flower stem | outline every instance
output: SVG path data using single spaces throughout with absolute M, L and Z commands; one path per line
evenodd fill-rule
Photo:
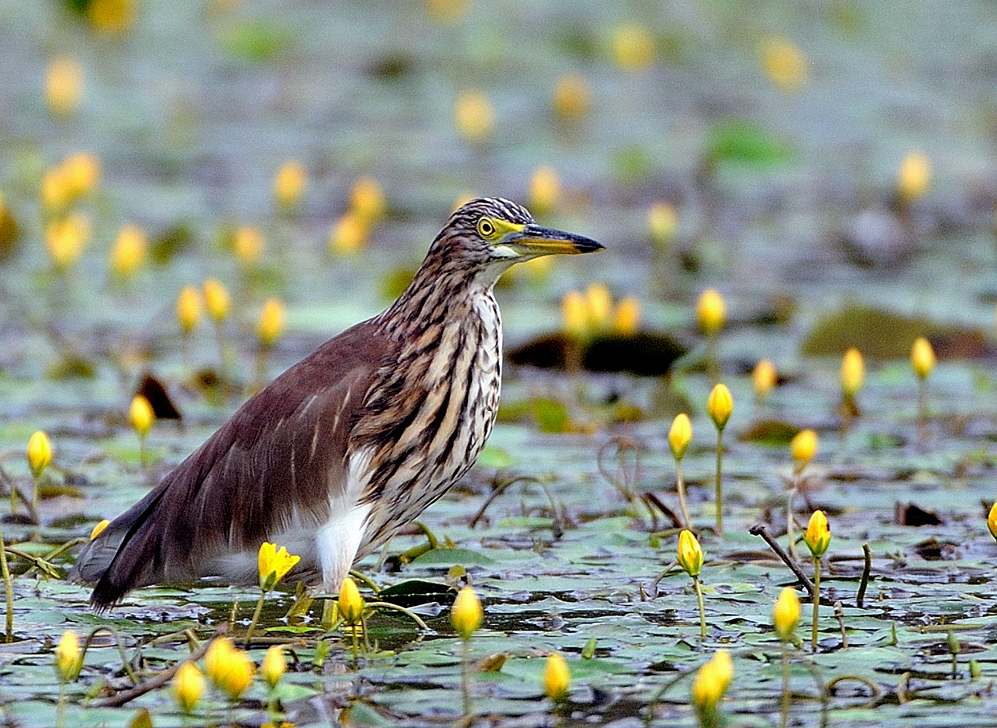
M 36 515 L 38 512 L 39 493 L 40 485 L 40 478 L 33 476 L 32 481 L 33 485 L 32 498 L 32 510 Z M 13 483 L 11 487 L 13 488 Z
M 676 480 L 678 497 L 683 521 L 683 525 L 686 529 L 690 527 L 691 521 L 687 507 L 683 469 L 681 459 L 676 459 Z
M 253 634 L 261 614 L 266 594 L 262 589 L 255 608 L 251 622 L 246 634 L 245 642 L 245 646 L 247 649 L 250 647 Z
M 4 540 L 2 530 L 0 530 L 0 573 L 4 582 L 6 610 L 5 619 L 5 641 L 9 643 L 13 642 L 13 590 L 12 579 L 7 563 Z
M 782 728 L 786 728 L 788 724 L 789 713 L 791 700 L 790 687 L 789 653 L 787 644 L 784 640 L 782 654 L 782 707 L 781 724 Z
M 718 534 L 723 534 L 723 505 L 722 472 L 723 434 L 723 429 L 718 429 L 717 433 L 716 454 L 715 488 L 716 492 L 716 530 Z
M 796 493 L 799 482 L 799 475 L 796 474 L 787 495 L 787 525 L 786 529 L 787 535 L 787 550 L 790 556 L 795 560 L 795 540 L 793 510 L 793 499 Z
M 470 675 L 469 666 L 470 662 L 469 639 L 462 639 L 462 689 L 463 707 L 464 719 L 470 719 L 472 712 L 472 706 L 470 688 Z
M 820 598 L 821 559 L 818 557 L 814 557 L 814 593 L 811 632 L 812 644 L 812 650 L 815 654 L 818 650 L 818 625 Z
M 927 443 L 927 419 L 928 415 L 927 398 L 927 382 L 926 378 L 920 378 L 918 382 L 918 413 L 917 424 L 918 440 L 920 445 L 923 446 Z
M 700 632 L 701 640 L 706 640 L 706 631 L 705 608 L 700 577 L 693 577 L 693 583 L 697 598 L 697 604 L 699 613 L 700 625 Z

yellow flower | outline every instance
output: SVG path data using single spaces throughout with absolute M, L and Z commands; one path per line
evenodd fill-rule
M 678 216 L 674 206 L 667 202 L 656 202 L 649 207 L 647 215 L 647 223 L 652 241 L 660 247 L 664 247 L 674 238 L 678 225 Z
M 70 682 L 76 679 L 82 666 L 82 656 L 78 637 L 74 631 L 67 630 L 62 634 L 55 651 L 55 663 L 57 674 L 62 682 Z
M 283 647 L 279 645 L 272 645 L 266 652 L 261 665 L 261 674 L 271 688 L 275 687 L 286 671 L 286 659 L 284 653 Z
M 359 215 L 354 212 L 347 212 L 336 221 L 331 230 L 328 243 L 329 250 L 334 253 L 344 255 L 356 253 L 365 246 L 369 230 L 367 225 Z
M 202 299 L 200 293 L 196 287 L 192 285 L 188 285 L 182 289 L 177 299 L 176 306 L 176 313 L 178 322 L 182 332 L 187 335 L 195 328 L 200 318 L 201 313 Z
M 700 328 L 708 335 L 714 335 L 724 326 L 726 315 L 726 306 L 724 298 L 713 288 L 705 290 L 700 296 L 697 305 L 697 317 Z
M 703 565 L 704 557 L 703 552 L 696 536 L 689 529 L 683 529 L 679 535 L 677 550 L 677 559 L 679 564 L 687 573 L 691 577 L 699 577 Z
M 564 120 L 576 121 L 587 115 L 591 102 L 591 90 L 584 76 L 578 73 L 569 73 L 559 77 L 554 90 L 552 104 L 556 114 Z
M 781 591 L 773 609 L 773 623 L 776 633 L 782 641 L 790 641 L 800 619 L 800 602 L 796 591 L 791 587 L 786 587 Z
M 275 175 L 273 182 L 273 194 L 277 204 L 285 208 L 291 208 L 297 205 L 307 185 L 308 177 L 307 172 L 303 165 L 297 160 L 289 160 L 282 164 Z
M 451 610 L 451 621 L 454 628 L 461 637 L 466 640 L 481 626 L 483 619 L 483 610 L 479 599 L 474 589 L 470 586 L 464 586 L 458 593 Z
M 52 452 L 50 440 L 45 432 L 40 430 L 34 432 L 29 438 L 26 452 L 28 464 L 34 478 L 39 479 L 52 460 Z
M 602 283 L 591 283 L 586 290 L 585 295 L 588 323 L 591 332 L 599 332 L 607 330 L 610 326 L 612 311 L 612 295 L 606 285 Z
M 710 417 L 713 421 L 717 429 L 722 431 L 725 427 L 732 413 L 734 405 L 731 393 L 727 386 L 721 383 L 714 386 L 708 398 L 707 405 L 707 411 Z
M 995 540 L 997 540 L 997 502 L 995 502 L 989 513 L 987 521 L 988 529 Z
M 340 587 L 338 603 L 339 612 L 345 622 L 351 625 L 360 624 L 365 607 L 365 603 L 354 580 L 347 575 L 343 580 Z
M 122 279 L 130 278 L 143 264 L 146 256 L 147 246 L 147 239 L 142 229 L 135 225 L 129 224 L 122 227 L 115 241 L 110 255 L 109 264 L 115 275 Z
M 911 363 L 917 377 L 922 380 L 928 377 L 936 365 L 936 357 L 932 346 L 926 338 L 922 337 L 918 337 L 912 346 L 910 357 Z
M 852 347 L 847 350 L 843 356 L 840 371 L 840 375 L 842 390 L 845 396 L 850 398 L 854 397 L 863 386 L 865 373 L 863 358 L 860 351 L 856 348 Z
M 637 333 L 640 317 L 640 302 L 634 297 L 627 296 L 620 300 L 616 307 L 614 316 L 613 331 L 617 334 L 625 336 L 631 336 Z
M 89 21 L 93 28 L 101 32 L 113 35 L 122 33 L 130 28 L 133 23 L 135 14 L 135 0 L 91 0 L 87 7 L 87 14 Z
M 259 548 L 258 559 L 259 585 L 263 591 L 271 591 L 300 560 L 300 556 L 290 554 L 284 546 L 278 548 L 275 544 L 268 542 L 263 542 Z
M 790 452 L 798 470 L 802 470 L 814 457 L 818 449 L 818 436 L 812 429 L 804 429 L 797 433 L 790 442 Z
M 90 153 L 76 153 L 68 157 L 62 162 L 61 167 L 70 196 L 75 199 L 87 196 L 95 190 L 99 183 L 101 174 L 101 164 L 98 157 Z
M 561 701 L 566 697 L 570 689 L 571 677 L 570 669 L 564 657 L 559 652 L 551 652 L 548 657 L 545 666 L 543 681 L 545 694 L 554 701 Z
M 248 268 L 257 263 L 265 247 L 265 239 L 262 233 L 258 228 L 251 226 L 240 226 L 233 232 L 232 243 L 233 251 L 240 264 Z
M 45 79 L 45 99 L 51 113 L 55 115 L 66 116 L 74 113 L 77 109 L 83 93 L 84 85 L 84 76 L 82 67 L 74 58 L 66 57 L 57 57 L 50 62 L 47 69 Z
M 548 213 L 558 205 L 561 197 L 561 185 L 558 173 L 550 166 L 541 166 L 534 171 L 529 182 L 529 195 L 530 207 L 539 214 Z
M 584 338 L 588 332 L 588 320 L 585 297 L 578 291 L 573 290 L 565 294 L 561 303 L 563 327 L 565 332 L 570 336 L 576 338 Z
M 139 394 L 134 396 L 130 404 L 128 416 L 129 422 L 140 438 L 144 438 L 148 433 L 152 427 L 155 421 L 155 414 L 150 402 L 145 396 Z
M 673 420 L 668 435 L 668 440 L 671 451 L 676 460 L 682 460 L 692 439 L 693 433 L 690 419 L 686 413 L 680 413 Z
M 470 142 L 478 143 L 487 139 L 492 133 L 495 121 L 495 112 L 491 102 L 486 95 L 478 91 L 467 91 L 460 94 L 456 99 L 454 111 L 456 127 L 460 135 Z
M 812 515 L 809 521 L 804 536 L 804 541 L 815 558 L 820 558 L 827 551 L 831 538 L 831 534 L 828 521 L 823 511 L 817 510 Z
M 267 348 L 272 347 L 283 332 L 286 318 L 284 303 L 279 299 L 271 297 L 264 302 L 257 325 L 257 335 L 262 345 Z
M 40 194 L 42 204 L 46 211 L 52 213 L 62 212 L 72 201 L 72 191 L 67 177 L 61 165 L 47 169 L 42 178 Z
M 221 656 L 218 677 L 215 681 L 216 685 L 233 701 L 238 700 L 241 696 L 251 685 L 255 671 L 255 666 L 247 653 L 234 647 Z
M 654 62 L 656 50 L 653 37 L 645 28 L 635 23 L 630 23 L 619 26 L 613 31 L 612 40 L 612 51 L 615 62 L 621 69 L 629 71 L 638 71 L 647 68 Z
M 236 650 L 232 641 L 226 637 L 218 637 L 213 640 L 209 646 L 204 658 L 204 665 L 206 673 L 213 683 L 219 684 L 224 670 L 228 663 L 228 655 Z
M 81 255 L 88 241 L 90 233 L 89 219 L 81 213 L 74 213 L 61 220 L 54 220 L 46 226 L 46 246 L 50 259 L 57 270 L 64 271 L 77 261 Z
M 426 0 L 426 9 L 431 18 L 436 22 L 445 25 L 455 25 L 463 18 L 467 11 L 469 4 L 468 0 Z
M 711 659 L 698 670 L 691 687 L 691 701 L 698 711 L 708 713 L 714 711 L 724 695 L 733 677 L 733 663 L 728 652 L 724 650 L 718 650 Z
M 928 191 L 931 181 L 931 162 L 925 154 L 914 150 L 906 155 L 899 166 L 896 183 L 899 196 L 906 202 L 911 202 L 921 197 Z
M 173 695 L 178 705 L 184 713 L 192 713 L 203 694 L 205 689 L 205 680 L 201 672 L 193 662 L 187 661 L 181 665 L 175 674 L 171 686 Z
M 367 227 L 371 226 L 384 216 L 387 205 L 384 192 L 379 182 L 371 176 L 362 176 L 354 183 L 350 197 L 350 209 Z
M 213 278 L 206 279 L 202 286 L 206 310 L 211 318 L 216 322 L 220 322 L 227 318 L 230 308 L 230 297 L 226 288 L 221 282 Z
M 791 92 L 796 90 L 806 83 L 808 76 L 808 59 L 801 49 L 791 41 L 785 38 L 773 37 L 764 40 L 760 49 L 763 69 L 770 80 L 783 91 Z
M 775 386 L 777 382 L 777 372 L 773 363 L 767 359 L 761 359 L 756 365 L 753 371 L 752 376 L 754 390 L 756 395 L 759 400 L 764 400 Z
M 106 519 L 103 519 L 96 524 L 93 528 L 89 536 L 89 541 L 93 541 L 101 535 L 107 528 L 110 524 L 110 521 Z

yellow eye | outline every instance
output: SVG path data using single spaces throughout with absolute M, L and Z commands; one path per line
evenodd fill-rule
M 490 238 L 495 234 L 496 230 L 495 226 L 488 218 L 482 218 L 478 221 L 477 228 L 480 235 L 484 238 Z

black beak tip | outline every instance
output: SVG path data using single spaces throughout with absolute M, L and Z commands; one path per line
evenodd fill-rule
M 576 247 L 580 253 L 590 253 L 600 251 L 605 249 L 605 246 L 594 240 L 587 238 L 582 238 L 576 242 Z

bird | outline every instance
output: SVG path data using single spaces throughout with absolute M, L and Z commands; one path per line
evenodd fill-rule
M 493 289 L 499 276 L 514 264 L 547 255 L 591 253 L 605 248 L 594 239 L 539 225 L 527 208 L 504 198 L 475 198 L 456 209 L 434 240 L 408 288 L 384 311 L 339 333 L 246 400 L 226 422 L 142 498 L 82 547 L 69 579 L 93 586 L 89 603 L 99 612 L 117 605 L 130 590 L 149 585 L 195 583 L 206 576 L 235 585 L 257 580 L 257 551 L 264 541 L 279 544 L 301 557 L 291 576 L 335 594 L 355 561 L 376 550 L 442 496 L 471 468 L 492 430 L 500 402 L 503 328 Z

